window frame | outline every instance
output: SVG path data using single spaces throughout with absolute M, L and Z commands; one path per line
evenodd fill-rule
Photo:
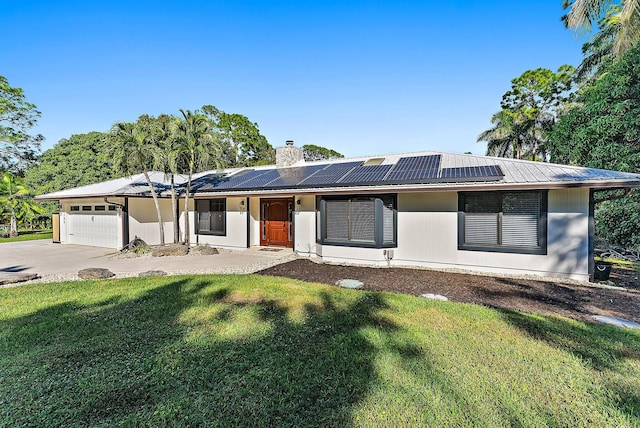
M 510 191 L 494 191 L 458 192 L 458 250 L 523 254 L 546 255 L 547 251 L 548 211 L 548 190 L 514 190 Z M 500 211 L 497 212 L 498 216 L 498 226 L 497 233 L 500 238 L 502 235 L 502 220 L 504 209 L 504 195 L 515 193 L 534 193 L 540 195 L 540 204 L 538 216 L 538 239 L 539 245 L 535 247 L 517 246 L 512 246 L 500 244 L 495 245 L 485 244 L 473 244 L 465 243 L 465 198 L 469 196 L 496 194 L 500 196 Z
M 397 248 L 397 194 L 359 194 L 357 195 L 331 195 L 317 196 L 316 201 L 316 242 L 323 245 L 336 246 L 366 248 Z M 326 238 L 327 231 L 326 218 L 326 201 L 348 201 L 361 200 L 363 199 L 373 199 L 374 203 L 374 239 L 372 242 L 351 240 L 334 240 Z M 391 202 L 393 207 L 393 242 L 384 242 L 384 213 L 385 199 Z M 349 220 L 349 230 L 351 230 L 351 223 Z
M 80 210 L 80 206 L 78 205 L 71 205 L 70 208 L 70 212 L 79 212 Z
M 210 199 L 195 199 L 195 218 L 194 231 L 196 235 L 223 236 L 227 236 L 227 223 L 226 219 L 227 215 L 227 202 L 226 198 L 214 198 Z M 209 210 L 210 216 L 214 213 L 222 212 L 222 222 L 223 220 L 222 230 L 210 231 L 200 231 L 200 212 L 201 212 L 198 208 L 198 204 L 208 202 L 209 206 Z M 211 209 L 214 203 L 221 204 L 223 209 L 212 211 Z

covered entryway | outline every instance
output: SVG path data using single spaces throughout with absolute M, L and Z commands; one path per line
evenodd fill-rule
M 281 198 L 277 199 L 260 199 L 260 223 L 261 229 L 260 246 L 275 246 L 293 248 L 293 226 L 292 222 L 294 203 L 293 198 Z
M 71 213 L 67 216 L 68 220 L 67 230 L 68 232 L 68 243 L 82 245 L 111 248 L 118 248 L 118 239 L 120 235 L 119 228 L 119 218 L 116 212 L 108 211 L 103 212 L 83 213 Z

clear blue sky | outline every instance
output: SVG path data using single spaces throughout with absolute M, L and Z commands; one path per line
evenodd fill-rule
M 559 65 L 580 63 L 582 39 L 563 27 L 561 0 L 529 1 L 303 1 L 133 1 L 107 0 L 58 1 L 0 0 L 2 66 L 0 70 L 12 86 L 23 87 L 27 96 L 43 113 L 36 131 L 46 136 L 45 149 L 72 134 L 108 130 L 115 121 L 133 121 L 141 114 L 178 114 L 178 109 L 195 109 L 209 103 L 227 112 L 244 114 L 257 124 L 274 147 L 291 138 L 299 145 L 314 144 L 330 147 L 348 156 L 368 155 L 423 150 L 484 153 L 484 144 L 476 143 L 477 135 L 490 126 L 490 119 L 512 79 L 528 69 L 541 67 L 556 70 Z

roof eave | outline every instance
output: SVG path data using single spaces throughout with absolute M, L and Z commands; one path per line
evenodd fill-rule
M 393 192 L 444 192 L 478 190 L 523 190 L 577 188 L 588 188 L 600 190 L 633 187 L 640 187 L 640 180 L 606 180 L 608 181 L 576 182 L 514 183 L 471 183 L 434 186 L 430 185 L 412 185 L 341 187 L 309 188 L 294 188 L 263 190 L 226 191 L 218 192 L 199 192 L 192 195 L 196 198 L 228 196 L 254 196 L 290 194 L 303 195 L 303 194 L 368 193 Z

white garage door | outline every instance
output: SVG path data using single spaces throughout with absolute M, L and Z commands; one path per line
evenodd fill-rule
M 116 213 L 107 212 L 103 213 L 94 213 L 90 214 L 86 213 L 70 213 L 69 218 L 68 231 L 69 243 L 82 245 L 111 248 L 118 248 L 119 226 L 120 221 Z

